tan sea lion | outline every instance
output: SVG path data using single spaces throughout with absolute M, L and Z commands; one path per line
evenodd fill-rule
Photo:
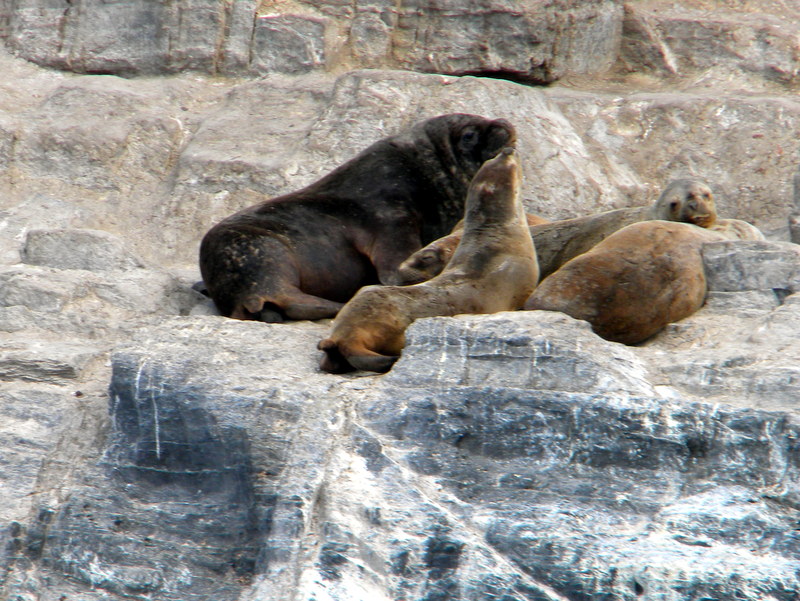
M 414 286 L 369 286 L 362 289 L 342 309 L 335 320 L 329 337 L 319 343 L 318 348 L 326 352 L 320 364 L 323 370 L 336 373 L 360 369 L 381 372 L 387 371 L 397 359 L 405 344 L 405 330 L 416 318 L 451 315 L 463 313 L 492 313 L 520 308 L 538 280 L 536 257 L 519 194 L 521 171 L 514 149 L 509 147 L 483 165 L 472 182 L 467 197 L 463 236 L 451 260 L 443 272 L 429 281 Z
M 641 342 L 658 332 L 667 324 L 687 317 L 701 307 L 706 297 L 707 287 L 701 250 L 704 243 L 728 239 L 736 233 L 724 233 L 684 223 L 655 220 L 632 224 L 616 232 L 586 252 L 570 260 L 554 273 L 542 280 L 525 304 L 525 310 L 540 309 L 563 312 L 575 318 L 588 321 L 597 334 L 608 340 L 629 344 Z
M 483 163 L 517 138 L 511 123 L 464 114 L 450 114 L 423 121 L 406 132 L 380 140 L 315 183 L 303 189 L 251 206 L 223 220 L 208 231 L 200 244 L 200 268 L 207 290 L 222 315 L 236 318 L 275 321 L 332 317 L 362 285 L 373 283 L 393 283 L 397 267 L 403 259 L 427 243 L 448 233 L 463 215 L 465 199 L 470 181 Z
M 416 284 L 430 279 L 441 272 L 449 261 L 461 240 L 463 231 L 463 219 L 456 224 L 451 233 L 432 242 L 409 257 L 397 269 L 397 285 L 403 285 Z M 550 221 L 537 215 L 526 214 L 526 220 L 529 227 L 550 223 Z
M 658 219 L 691 223 L 704 227 L 712 226 L 716 218 L 716 210 L 712 193 L 707 185 L 696 179 L 682 179 L 671 181 L 654 204 L 649 207 L 635 207 L 612 210 L 597 214 L 532 226 L 530 230 L 536 247 L 540 270 L 540 278 L 544 278 L 572 258 L 588 250 L 614 232 L 630 224 L 646 220 Z M 399 283 L 405 285 L 417 283 L 431 278 L 441 271 L 450 259 L 460 235 L 457 231 L 429 244 L 404 260 L 398 268 Z

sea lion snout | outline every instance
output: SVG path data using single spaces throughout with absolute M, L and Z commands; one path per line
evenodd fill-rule
M 491 121 L 490 128 L 487 136 L 488 140 L 487 147 L 501 149 L 505 147 L 515 145 L 517 141 L 517 135 L 515 127 L 508 121 L 502 118 Z

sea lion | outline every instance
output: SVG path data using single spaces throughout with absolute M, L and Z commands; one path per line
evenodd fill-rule
M 764 234 L 755 226 L 745 221 L 737 219 L 718 219 L 709 229 L 719 233 L 729 239 L 740 240 L 766 240 Z
M 595 333 L 608 340 L 629 344 L 641 342 L 658 332 L 667 324 L 687 317 L 701 307 L 706 297 L 707 287 L 701 250 L 704 243 L 728 239 L 736 235 L 735 231 L 721 232 L 684 223 L 653 220 L 633 224 L 619 230 L 586 252 L 570 260 L 554 273 L 542 280 L 525 304 L 525 310 L 541 309 L 562 312 L 590 323 Z
M 704 227 L 712 226 L 716 218 L 716 210 L 712 193 L 707 185 L 696 179 L 672 180 L 652 206 L 623 208 L 596 214 L 531 226 L 530 231 L 537 250 L 540 272 L 540 278 L 544 278 L 572 258 L 588 250 L 614 232 L 630 224 L 646 220 L 658 219 L 691 223 Z M 449 260 L 460 236 L 457 231 L 432 242 L 403 261 L 398 268 L 399 283 L 406 285 L 422 282 L 434 276 L 442 270 Z
M 469 183 L 482 164 L 517 138 L 511 123 L 468 114 L 448 114 L 420 122 L 407 131 L 379 141 L 307 188 L 253 205 L 221 221 L 207 232 L 200 245 L 200 270 L 208 292 L 222 315 L 242 319 L 278 320 L 331 318 L 361 286 L 371 283 L 393 283 L 397 267 L 404 258 L 425 244 L 449 232 L 462 215 Z
M 449 261 L 461 240 L 463 231 L 463 219 L 456 224 L 451 233 L 430 243 L 425 247 L 414 253 L 400 264 L 397 270 L 397 277 L 396 284 L 401 285 L 407 285 L 419 283 L 430 279 L 440 273 Z M 529 227 L 549 223 L 550 221 L 537 215 L 526 214 L 526 220 Z
M 483 165 L 472 182 L 467 197 L 463 236 L 450 262 L 441 274 L 426 282 L 411 286 L 370 286 L 363 288 L 341 310 L 335 320 L 329 337 L 321 341 L 317 347 L 325 353 L 320 365 L 322 370 L 337 373 L 359 369 L 381 372 L 388 371 L 397 359 L 405 344 L 405 329 L 416 319 L 423 317 L 453 315 L 463 313 L 491 313 L 520 308 L 538 280 L 536 257 L 519 194 L 521 172 L 515 150 L 509 147 Z

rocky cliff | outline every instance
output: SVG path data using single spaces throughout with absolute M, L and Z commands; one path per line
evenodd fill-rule
M 558 0 L 430 2 L 306 0 L 143 2 L 0 0 L 0 598 L 25 601 L 150 599 L 155 601 L 600 600 L 796 599 L 800 590 L 800 247 L 790 241 L 799 210 L 800 12 L 793 1 Z M 523 312 L 420 320 L 410 328 L 408 348 L 390 374 L 335 376 L 318 371 L 316 343 L 328 331 L 328 323 L 260 324 L 221 319 L 190 286 L 197 278 L 198 239 L 219 219 L 259 199 L 306 185 L 377 139 L 419 120 L 452 110 L 508 118 L 519 130 L 527 210 L 553 219 L 651 202 L 671 178 L 693 175 L 712 184 L 721 216 L 750 220 L 767 234 L 768 242 L 716 242 L 703 250 L 711 290 L 705 308 L 636 348 L 605 342 L 580 321 L 552 312 Z

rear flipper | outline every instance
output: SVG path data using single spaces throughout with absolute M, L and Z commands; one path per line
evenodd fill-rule
M 383 355 L 370 351 L 363 351 L 364 354 L 343 354 L 338 344 L 330 339 L 324 339 L 318 343 L 318 349 L 324 351 L 325 355 L 320 363 L 321 369 L 330 373 L 345 373 L 357 370 L 372 371 L 380 373 L 388 372 L 399 357 Z
M 201 280 L 194 283 L 191 287 L 191 289 L 207 297 L 210 297 L 205 281 Z
M 324 351 L 325 354 L 320 363 L 320 368 L 324 371 L 337 374 L 354 371 L 354 369 L 340 352 L 337 344 L 332 339 L 324 339 L 318 343 L 318 349 Z
M 286 319 L 297 320 L 315 320 L 334 317 L 344 304 L 302 293 L 298 290 L 290 294 L 282 295 L 280 299 L 276 301 L 259 296 L 253 295 L 243 300 L 240 306 L 232 313 L 230 317 L 241 319 L 252 319 L 270 323 L 278 323 Z
M 283 311 L 287 318 L 295 320 L 315 320 L 335 317 L 344 304 L 298 292 L 289 298 L 289 302 L 283 304 Z

